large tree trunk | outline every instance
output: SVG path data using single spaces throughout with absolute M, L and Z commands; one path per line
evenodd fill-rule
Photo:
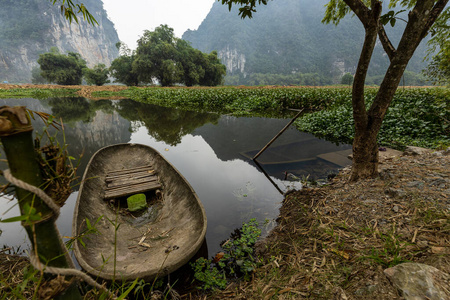
M 377 1 L 372 3 L 372 9 L 368 10 L 365 6 L 359 7 L 352 7 L 353 10 L 365 11 L 360 18 L 364 25 L 365 29 L 365 37 L 353 84 L 352 97 L 353 117 L 355 124 L 355 136 L 353 144 L 353 166 L 351 180 L 356 180 L 362 177 L 373 177 L 378 167 L 378 151 L 376 143 L 376 139 L 378 131 L 374 132 L 370 126 L 370 121 L 367 114 L 364 96 L 365 86 L 365 81 L 370 62 L 377 39 L 377 34 L 378 22 L 381 11 L 381 3 Z
M 361 178 L 372 178 L 378 175 L 378 153 L 377 136 L 382 124 L 385 115 L 392 100 L 405 69 L 416 49 L 449 0 L 439 0 L 435 5 L 433 0 L 418 1 L 415 7 L 408 15 L 408 22 L 397 49 L 393 51 L 392 47 L 385 47 L 391 62 L 372 105 L 366 113 L 364 95 L 364 82 L 374 45 L 374 22 L 378 27 L 379 17 L 377 4 L 382 5 L 377 0 L 372 0 L 372 9 L 368 12 L 358 6 L 361 2 L 353 0 L 344 0 L 358 16 L 366 29 L 366 36 L 358 65 L 353 88 L 352 100 L 355 125 L 355 136 L 353 144 L 353 166 L 350 180 L 355 181 Z M 386 45 L 386 36 L 381 37 L 384 46 L 392 46 Z M 382 35 L 385 30 L 381 30 Z
M 372 178 L 377 175 L 379 158 L 378 151 L 377 140 L 377 136 L 378 132 L 368 129 L 366 130 L 358 130 L 355 134 L 353 145 L 353 157 L 352 172 L 350 180 L 355 181 L 361 178 Z

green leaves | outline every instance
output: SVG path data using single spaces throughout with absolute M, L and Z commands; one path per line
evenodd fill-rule
M 113 71 L 112 75 L 117 78 L 119 82 L 127 83 L 116 75 L 124 77 L 118 66 L 122 65 L 137 76 L 138 82 L 149 83 L 157 83 L 163 86 L 171 86 L 181 82 L 187 86 L 200 85 L 214 86 L 222 83 L 226 72 L 225 66 L 221 64 L 215 51 L 207 54 L 193 48 L 188 42 L 175 37 L 172 29 L 166 25 L 161 25 L 152 32 L 147 30 L 144 34 L 138 41 L 138 47 L 135 53 L 130 56 L 124 55 L 113 61 L 112 66 Z M 127 64 L 130 59 L 132 61 L 130 69 Z M 153 82 L 155 78 L 157 82 Z
M 94 17 L 93 16 L 84 5 L 83 3 L 79 3 L 75 4 L 72 0 L 49 0 L 54 3 L 52 4 L 54 5 L 58 2 L 62 4 L 60 6 L 61 12 L 70 23 L 74 20 L 77 24 L 79 21 L 76 14 L 82 14 L 84 19 L 90 24 L 94 26 L 98 24 Z
M 245 280 L 249 280 L 252 274 L 261 263 L 254 253 L 253 247 L 262 231 L 258 228 L 258 223 L 255 219 L 251 219 L 248 223 L 244 223 L 241 229 L 237 229 L 231 235 L 230 239 L 223 242 L 221 246 L 224 252 L 218 253 L 213 260 L 208 260 L 201 258 L 191 265 L 194 270 L 196 280 L 202 283 L 201 289 L 205 290 L 212 289 L 224 289 L 227 284 L 227 277 L 234 278 L 242 276 Z
M 384 119 L 383 124 L 378 135 L 378 144 L 402 150 L 406 145 L 434 148 L 450 144 L 449 129 L 450 112 L 448 100 L 449 94 L 448 89 L 440 88 L 428 89 L 422 88 L 414 89 L 397 90 L 392 103 Z M 336 142 L 352 143 L 354 135 L 354 127 L 352 113 L 351 96 L 341 104 L 316 112 L 305 115 L 295 123 L 300 130 L 312 133 L 317 136 Z M 365 94 L 367 107 L 371 104 L 377 91 L 376 89 L 368 89 Z
M 64 85 L 77 85 L 81 84 L 83 75 L 83 69 L 86 68 L 86 63 L 81 57 L 79 53 L 70 52 L 66 55 L 51 51 L 51 52 L 40 54 L 37 62 L 40 66 L 41 72 L 41 76 L 50 82 L 59 84 Z
M 390 11 L 380 17 L 380 22 L 384 25 L 388 24 L 389 22 L 391 26 L 394 27 L 396 23 L 397 18 L 398 19 L 402 20 L 406 22 L 406 21 L 396 16 L 399 14 L 406 11 L 407 10 L 400 10 L 396 12 L 392 10 L 390 10 Z
M 42 214 L 39 212 L 38 214 L 36 208 L 32 207 L 28 204 L 25 204 L 24 207 L 22 215 L 5 219 L 0 219 L 1 224 L 2 223 L 8 223 L 21 221 L 29 225 L 33 224 L 33 223 L 42 219 Z
M 171 107 L 181 107 L 186 110 L 211 111 L 226 113 L 232 113 L 236 115 L 246 115 L 259 113 L 263 113 L 267 114 L 271 112 L 279 115 L 284 110 L 288 108 L 304 109 L 313 111 L 326 108 L 343 103 L 351 98 L 351 90 L 347 88 L 300 88 L 296 87 L 288 88 L 249 88 L 222 87 L 208 89 L 204 88 L 200 89 L 174 88 L 169 89 L 161 88 L 134 89 L 129 91 L 128 97 L 137 101 Z
M 83 71 L 84 77 L 89 85 L 94 85 L 101 86 L 105 84 L 110 82 L 108 78 L 109 73 L 109 69 L 103 64 L 96 64 L 92 69 L 88 68 L 84 68 Z
M 267 6 L 268 0 L 257 0 L 259 1 L 253 0 L 222 0 L 222 4 L 226 4 L 228 5 L 228 9 L 231 10 L 231 9 L 234 4 L 242 6 L 239 9 L 239 14 L 243 19 L 247 17 L 252 19 L 252 14 L 256 11 L 255 7 L 262 4 Z
M 201 257 L 195 263 L 191 263 L 191 267 L 193 267 L 194 272 L 194 276 L 196 280 L 202 283 L 201 289 L 206 290 L 225 289 L 227 282 L 226 278 L 225 273 L 219 271 L 217 267 L 211 267 L 211 261 Z

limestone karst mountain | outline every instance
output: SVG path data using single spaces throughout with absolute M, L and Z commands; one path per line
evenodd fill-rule
M 240 19 L 237 5 L 229 11 L 227 6 L 216 1 L 209 13 L 197 30 L 188 30 L 181 37 L 190 42 L 193 47 L 205 52 L 216 50 L 223 64 L 227 66 L 226 82 L 230 84 L 272 84 L 279 79 L 290 84 L 289 79 L 298 80 L 292 84 L 302 83 L 309 85 L 340 83 L 343 73 L 354 73 L 359 58 L 364 36 L 364 29 L 357 18 L 349 16 L 343 19 L 338 26 L 322 23 L 325 11 L 325 6 L 329 0 L 274 0 L 258 7 L 252 19 Z M 375 49 L 368 75 L 377 83 L 389 63 L 380 43 Z M 419 47 L 409 64 L 405 76 L 420 73 L 427 63 L 423 61 L 426 48 L 426 40 Z M 386 26 L 386 31 L 396 46 L 406 24 L 399 19 L 395 27 Z
M 110 21 L 104 8 L 102 0 L 82 0 L 85 5 L 98 22 L 98 26 L 92 26 L 80 18 L 79 25 L 75 22 L 71 23 L 65 19 L 57 5 L 53 6 L 52 1 L 42 0 L 2 0 L 0 7 L 0 82 L 6 81 L 13 82 L 31 82 L 31 69 L 37 65 L 38 54 L 48 52 L 51 47 L 57 47 L 63 54 L 70 51 L 79 53 L 86 60 L 89 67 L 99 63 L 110 64 L 118 55 L 118 51 L 115 45 L 119 40 L 114 24 Z

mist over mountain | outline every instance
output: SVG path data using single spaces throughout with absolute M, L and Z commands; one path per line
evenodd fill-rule
M 109 20 L 101 0 L 86 0 L 82 1 L 98 22 L 97 26 L 90 25 L 79 16 L 79 25 L 74 21 L 70 24 L 61 13 L 58 5 L 53 6 L 52 1 L 38 0 L 2 0 L 0 8 L 0 82 L 6 81 L 13 82 L 31 82 L 31 70 L 34 66 L 38 66 L 37 61 L 39 54 L 47 52 L 53 47 L 58 47 L 61 53 L 77 52 L 86 60 L 89 67 L 102 62 L 108 66 L 119 54 L 115 45 L 119 39 L 113 23 Z
M 231 84 L 270 84 L 268 74 L 274 74 L 288 78 L 310 79 L 310 84 L 321 84 L 338 83 L 343 74 L 348 72 L 354 74 L 364 39 L 364 28 L 356 17 L 346 16 L 338 26 L 321 23 L 324 16 L 326 0 L 274 0 L 258 7 L 252 19 L 240 19 L 237 5 L 229 11 L 227 6 L 215 2 L 210 12 L 197 30 L 188 30 L 181 37 L 190 42 L 193 47 L 205 52 L 217 50 L 222 63 L 227 66 L 226 83 Z M 379 42 L 375 49 L 368 76 L 381 78 L 390 62 Z M 426 40 L 419 47 L 409 64 L 407 70 L 418 73 L 425 67 L 424 59 L 426 48 Z M 386 26 L 386 30 L 394 45 L 398 44 L 405 25 L 402 21 L 398 20 L 395 27 Z M 258 81 L 258 76 L 264 79 Z

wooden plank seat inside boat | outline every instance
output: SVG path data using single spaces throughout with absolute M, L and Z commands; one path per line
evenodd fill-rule
M 126 169 L 107 172 L 105 181 L 106 185 L 104 199 L 109 199 L 123 197 L 138 193 L 142 193 L 161 188 L 161 184 L 152 166 L 148 165 L 149 166 L 143 166 L 131 169 Z

